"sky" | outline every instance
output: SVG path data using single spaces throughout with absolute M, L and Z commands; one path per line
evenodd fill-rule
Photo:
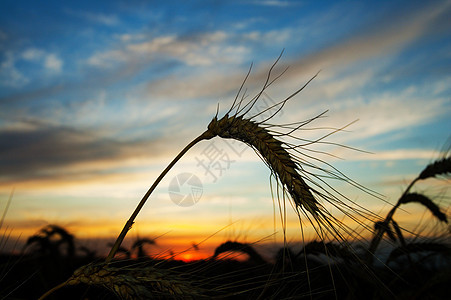
M 451 1 L 94 1 L 5 1 L 0 2 L 0 210 L 5 211 L 9 196 L 14 192 L 2 229 L 14 239 L 23 239 L 47 224 L 60 224 L 81 239 L 114 239 L 141 198 L 160 173 L 186 144 L 202 133 L 219 108 L 219 117 L 227 111 L 252 63 L 251 74 L 246 84 L 248 100 L 260 90 L 271 66 L 283 51 L 274 71 L 277 75 L 289 68 L 264 94 L 255 109 L 261 111 L 286 98 L 319 72 L 318 76 L 280 111 L 274 122 L 280 124 L 307 120 L 327 110 L 327 117 L 320 118 L 298 133 L 302 138 L 316 139 L 336 128 L 351 125 L 324 139 L 337 145 L 314 143 L 311 148 L 332 154 L 324 156 L 310 152 L 312 156 L 324 159 L 354 180 L 382 195 L 380 200 L 341 181 L 333 184 L 350 199 L 378 214 L 384 215 L 413 178 L 429 163 L 443 156 L 450 143 L 451 116 Z M 215 244 L 231 239 L 253 242 L 281 237 L 280 221 L 274 211 L 268 169 L 255 153 L 245 145 L 216 138 L 199 144 L 189 151 L 166 176 L 151 196 L 138 217 L 129 237 L 159 237 L 156 251 L 188 248 L 193 243 Z M 419 189 L 433 195 L 446 211 L 449 206 L 449 179 L 427 181 Z M 413 204 L 399 215 L 404 224 L 415 224 L 428 214 Z M 290 216 L 288 240 L 299 241 L 299 222 Z M 182 198 L 190 203 L 176 205 Z M 315 238 L 314 233 L 306 230 L 308 237 Z M 339 145 L 365 150 L 356 151 Z

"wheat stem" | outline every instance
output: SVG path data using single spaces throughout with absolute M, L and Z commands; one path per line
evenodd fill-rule
M 131 228 L 133 224 L 135 219 L 142 208 L 153 191 L 164 177 L 180 158 L 191 148 L 196 144 L 204 139 L 208 139 L 212 137 L 210 133 L 206 131 L 187 145 L 173 160 L 160 175 L 146 193 L 141 200 L 133 213 L 129 219 L 124 226 L 121 232 L 116 240 L 105 261 L 107 264 L 110 263 L 119 248 L 127 233 Z
M 67 285 L 67 281 L 64 282 L 56 286 L 49 290 L 40 297 L 39 296 L 38 300 L 42 300 L 46 298 L 53 293 L 63 287 Z
M 0 229 L 2 228 L 3 224 L 5 218 L 11 202 L 14 194 L 14 190 L 16 189 L 13 188 L 8 199 L 6 206 L 3 213 L 2 217 L 0 221 Z
M 401 204 L 402 199 L 407 195 L 412 187 L 420 178 L 418 177 L 412 181 L 403 193 L 401 197 L 398 200 L 396 204 L 389 212 L 383 222 L 381 226 L 377 229 L 375 234 L 371 242 L 370 246 L 368 250 L 368 254 L 367 261 L 372 262 L 374 254 L 376 250 L 382 239 L 383 235 L 385 232 L 384 228 L 389 228 L 389 224 L 391 221 L 395 212 Z

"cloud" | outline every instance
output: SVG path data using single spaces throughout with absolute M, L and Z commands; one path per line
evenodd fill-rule
M 116 25 L 120 23 L 118 17 L 114 15 L 99 14 L 85 13 L 84 15 L 88 20 L 102 24 L 110 26 Z
M 122 52 L 118 50 L 110 50 L 112 51 L 100 52 L 102 53 L 97 53 L 90 57 L 86 60 L 87 64 L 91 65 L 92 66 L 105 68 L 112 67 L 115 63 L 124 61 Z
M 125 43 L 133 41 L 141 41 L 146 39 L 147 37 L 145 34 L 141 33 L 137 34 L 119 34 L 115 36 L 121 41 Z
M 113 71 L 105 70 L 112 79 L 101 83 L 98 78 L 94 86 L 92 78 L 82 83 L 84 87 L 100 86 L 118 79 L 135 75 L 144 68 L 162 64 L 162 69 L 175 59 L 187 66 L 199 66 L 191 69 L 189 75 L 184 71 L 177 73 L 172 71 L 170 76 L 164 77 L 143 84 L 142 99 L 154 101 L 158 99 L 170 100 L 212 98 L 210 104 L 215 105 L 219 100 L 223 101 L 225 95 L 233 97 L 247 70 L 239 65 L 252 53 L 251 48 L 245 42 L 268 41 L 267 36 L 287 38 L 295 33 L 289 30 L 283 29 L 278 31 L 245 33 L 240 34 L 218 31 L 185 35 L 172 34 L 153 37 L 139 33 L 120 36 L 118 45 L 111 50 L 99 51 L 87 59 L 86 63 L 97 68 L 112 68 L 118 65 L 122 65 Z M 337 96 L 345 98 L 350 90 L 367 86 L 377 75 L 377 70 L 384 63 L 370 64 L 371 72 L 356 72 L 343 78 L 341 71 L 355 68 L 357 63 L 377 59 L 391 53 L 395 53 L 411 42 L 426 34 L 428 26 L 440 14 L 440 10 L 431 6 L 419 11 L 412 11 L 402 19 L 388 20 L 377 28 L 367 28 L 359 34 L 326 46 L 312 54 L 308 54 L 288 62 L 290 70 L 278 83 L 277 93 L 270 93 L 277 101 L 278 91 L 285 88 L 285 96 L 305 79 L 298 79 L 304 75 L 311 76 L 322 66 L 329 66 L 320 74 L 321 82 L 327 83 L 327 88 L 317 88 L 311 91 L 316 101 L 322 98 L 331 99 Z M 77 88 L 77 84 L 66 84 L 62 87 L 56 87 L 35 91 L 27 94 L 10 96 L 11 100 L 33 97 L 71 91 Z M 358 98 L 353 96 L 350 102 L 343 101 L 343 110 L 354 106 L 355 110 L 348 114 L 353 121 L 357 116 L 363 118 L 360 110 L 369 108 Z M 270 62 L 255 66 L 249 86 L 260 85 L 265 79 Z M 375 108 L 396 109 L 402 108 L 402 102 L 395 98 L 396 91 L 386 100 L 372 106 L 382 117 L 383 111 Z M 30 51 L 26 57 L 39 57 L 39 51 Z M 424 114 L 423 121 L 433 116 L 432 107 L 429 114 Z M 417 98 L 414 105 L 417 110 L 421 105 L 421 99 Z M 58 70 L 58 62 L 48 64 Z M 376 129 L 380 134 L 385 130 L 382 126 Z M 389 129 L 389 125 L 400 125 L 388 122 L 385 128 Z M 239 47 L 231 42 L 240 40 Z M 434 109 L 440 108 L 438 101 Z M 416 121 L 411 116 L 408 120 Z M 389 101 L 395 101 L 391 106 Z
M 112 144 L 103 142 L 104 146 L 100 142 L 97 150 L 88 148 L 96 143 L 95 139 L 90 135 L 84 134 L 68 128 L 58 128 L 35 126 L 39 124 L 30 124 L 29 128 L 20 130 L 2 130 L 0 133 L 1 155 L 2 167 L 2 177 L 13 177 L 18 174 L 23 175 L 29 175 L 47 171 L 49 171 L 54 167 L 63 164 L 69 164 L 76 160 L 82 160 L 98 158 L 102 155 L 112 155 L 114 150 L 107 149 L 115 149 Z
M 395 149 L 397 150 L 379 151 L 374 155 L 362 153 L 356 153 L 345 160 L 348 161 L 386 161 L 409 160 L 431 160 L 438 157 L 443 157 L 444 153 L 440 153 L 434 150 L 420 149 Z
M 435 85 L 427 83 L 423 85 L 409 86 L 399 90 L 390 90 L 380 93 L 363 96 L 358 93 L 355 95 L 349 94 L 346 96 L 337 97 L 337 101 L 330 103 L 331 112 L 328 121 L 332 124 L 342 124 L 344 120 L 352 121 L 359 117 L 359 121 L 352 126 L 353 134 L 342 138 L 351 140 L 368 139 L 390 133 L 394 136 L 401 132 L 408 133 L 425 125 L 432 122 L 438 122 L 445 119 L 451 112 L 451 107 L 446 104 L 450 101 L 446 97 L 438 96 L 432 96 L 435 89 Z M 417 134 L 423 134 L 418 131 Z M 441 81 L 436 84 L 440 85 Z
M 412 128 L 417 128 L 432 120 L 437 120 L 450 112 L 445 103 L 450 100 L 442 99 L 431 99 L 425 107 L 425 99 L 412 96 L 408 97 L 410 93 L 406 91 L 401 96 L 394 94 L 379 97 L 367 105 L 362 105 L 361 113 L 359 117 L 368 120 L 363 126 L 359 128 L 356 137 L 367 138 L 398 130 Z
M 299 95 L 288 103 L 290 113 L 284 115 L 284 122 L 294 122 L 299 121 L 299 116 L 311 117 L 327 109 L 327 119 L 315 121 L 313 126 L 327 126 L 340 127 L 355 120 L 360 119 L 348 130 L 352 130 L 352 134 L 341 134 L 333 135 L 329 139 L 339 138 L 341 140 L 354 141 L 370 138 L 388 133 L 396 134 L 402 131 L 406 132 L 432 122 L 438 122 L 446 119 L 447 115 L 451 113 L 451 107 L 446 104 L 450 101 L 442 92 L 444 87 L 449 82 L 448 78 L 440 79 L 433 82 L 427 81 L 420 83 L 416 82 L 409 85 L 391 86 L 384 86 L 380 91 L 377 87 L 381 82 L 380 74 L 386 67 L 377 65 L 370 69 L 351 68 L 347 72 L 346 76 L 340 77 L 341 73 L 323 72 Z M 280 82 L 267 93 L 275 99 L 280 100 L 295 90 L 292 78 L 289 82 L 285 82 L 283 77 Z M 290 78 L 293 74 L 289 72 L 286 77 Z M 298 86 L 303 85 L 297 78 Z M 306 136 L 315 132 L 305 132 Z
M 31 61 L 38 61 L 42 59 L 47 54 L 43 50 L 35 48 L 29 48 L 24 51 L 23 52 L 21 56 L 24 60 Z
M 77 17 L 82 18 L 90 22 L 95 23 L 101 24 L 107 26 L 115 26 L 121 23 L 119 19 L 116 15 L 112 14 L 96 13 L 83 11 L 79 11 L 68 9 L 64 10 L 69 15 Z
M 211 98 L 213 103 L 218 101 L 227 94 L 238 89 L 245 75 L 245 70 L 238 70 L 225 74 L 218 70 L 205 70 L 200 74 L 191 74 L 188 76 L 177 76 L 175 75 L 152 81 L 146 85 L 146 95 L 159 98 L 175 100 L 182 99 L 188 99 Z
M 283 45 L 290 41 L 293 36 L 299 35 L 299 31 L 297 29 L 287 28 L 282 29 L 266 31 L 265 32 L 256 30 L 244 33 L 237 37 L 242 40 L 240 41 L 245 43 L 249 42 L 255 42 L 264 44 L 268 46 L 273 45 Z
M 402 17 L 394 13 L 368 27 L 346 39 L 342 40 L 332 45 L 328 45 L 322 49 L 317 49 L 312 53 L 308 55 L 300 57 L 292 66 L 295 70 L 303 73 L 308 72 L 314 72 L 320 68 L 324 69 L 349 66 L 351 64 L 364 60 L 372 59 L 401 51 L 408 44 L 430 33 L 433 33 L 434 28 L 432 26 L 436 20 L 440 19 L 443 14 L 445 14 L 451 5 L 450 1 L 435 5 L 431 5 L 415 9 L 406 10 Z
M 25 85 L 29 82 L 29 78 L 28 78 L 21 72 L 15 67 L 16 59 L 12 52 L 6 52 L 5 56 L 5 60 L 1 62 L 0 67 L 0 84 L 5 86 L 17 88 Z
M 79 83 L 64 82 L 58 85 L 41 88 L 10 95 L 0 99 L 1 103 L 16 103 L 36 98 L 48 97 L 63 92 L 68 93 L 78 89 L 82 85 L 84 90 L 102 87 L 126 78 L 130 78 L 147 68 L 151 68 L 154 74 L 167 71 L 171 68 L 183 64 L 187 66 L 203 68 L 203 72 L 208 73 L 205 68 L 216 68 L 216 66 L 226 66 L 230 69 L 242 63 L 250 53 L 249 49 L 241 44 L 236 46 L 230 46 L 228 41 L 231 37 L 223 32 L 217 31 L 210 33 L 198 33 L 187 36 L 171 35 L 156 37 L 144 40 L 142 34 L 128 36 L 124 39 L 119 38 L 121 44 L 110 50 L 96 52 L 85 60 L 85 64 L 100 70 L 100 74 L 92 75 L 92 68 L 85 70 L 87 79 Z M 22 56 L 33 61 L 43 60 L 44 51 L 32 48 L 23 52 Z M 56 56 L 47 56 L 47 67 L 57 71 L 65 64 Z M 243 77 L 240 72 L 238 81 L 233 81 L 239 83 Z M 194 72 L 195 68 L 189 68 Z M 46 56 L 50 54 L 45 52 Z
M 54 54 L 49 54 L 45 57 L 44 64 L 45 68 L 53 72 L 59 73 L 60 72 L 61 72 L 63 64 L 62 60 L 56 55 Z
M 200 33 L 187 36 L 171 35 L 165 35 L 151 38 L 145 41 L 134 42 L 137 40 L 142 40 L 142 35 L 136 38 L 129 35 L 121 39 L 123 44 L 112 50 L 102 51 L 96 53 L 86 60 L 86 64 L 98 67 L 110 68 L 121 63 L 134 63 L 137 61 L 148 64 L 154 61 L 160 61 L 166 59 L 177 60 L 189 66 L 208 66 L 220 63 L 227 63 L 243 56 L 248 51 L 242 46 L 232 46 L 226 43 L 230 36 L 221 30 L 209 33 Z
M 63 66 L 63 62 L 59 56 L 54 53 L 51 53 L 41 49 L 35 48 L 28 48 L 22 52 L 21 57 L 24 60 L 38 63 L 42 64 L 44 68 L 51 72 L 57 73 L 61 72 Z
M 441 15 L 446 5 L 442 6 L 428 6 L 421 10 L 412 10 L 402 18 L 389 18 L 385 19 L 375 27 L 366 27 L 357 34 L 315 50 L 315 52 L 295 58 L 290 61 L 281 61 L 278 66 L 278 70 L 282 70 L 286 66 L 290 67 L 289 71 L 276 83 L 281 86 L 276 90 L 293 90 L 302 83 L 299 79 L 306 75 L 304 81 L 323 68 L 319 77 L 322 84 L 327 85 L 325 89 L 317 89 L 321 96 L 331 99 L 339 95 L 343 96 L 352 91 L 360 90 L 372 84 L 383 67 L 387 68 L 400 51 L 414 41 L 428 35 L 431 26 Z M 192 98 L 210 96 L 220 97 L 225 94 L 235 91 L 239 86 L 246 70 L 241 68 L 235 68 L 235 70 L 226 72 L 202 69 L 203 75 L 192 73 L 188 76 L 170 76 L 161 78 L 148 84 L 148 93 L 154 96 L 160 96 L 173 99 L 179 99 L 185 97 Z M 282 29 L 267 32 L 253 31 L 240 34 L 232 34 L 222 35 L 221 43 L 227 43 L 231 40 L 239 40 L 242 45 L 247 45 L 246 42 L 255 42 L 276 41 L 281 43 L 297 33 L 291 29 Z M 170 49 L 182 44 L 178 37 L 173 36 L 158 40 L 153 40 L 148 42 L 129 46 L 131 52 L 139 52 L 147 54 L 161 52 L 172 53 Z M 247 86 L 258 85 L 265 81 L 270 61 L 255 65 Z M 200 65 L 204 62 L 211 64 L 215 55 L 206 55 L 207 51 L 201 52 L 205 55 L 198 59 L 188 59 L 192 49 L 173 51 L 174 58 Z M 240 59 L 230 59 L 238 64 L 253 51 L 251 46 L 243 46 L 243 49 L 235 48 L 227 56 L 232 57 L 235 52 Z M 124 52 L 112 52 L 111 55 L 125 57 L 129 55 Z M 220 59 L 215 61 L 218 65 L 226 63 Z
M 265 6 L 278 7 L 287 7 L 301 4 L 297 2 L 284 1 L 276 0 L 266 0 L 264 1 L 253 1 L 252 4 Z
M 156 140 L 138 141 L 120 141 L 103 137 L 95 131 L 79 130 L 63 126 L 54 126 L 38 121 L 24 121 L 19 125 L 0 130 L 0 163 L 2 167 L 0 177 L 3 182 L 36 178 L 44 179 L 54 179 L 60 177 L 68 179 L 68 174 L 75 175 L 89 176 L 95 174 L 100 176 L 105 169 L 113 169 L 128 159 L 141 157 L 149 159 L 150 156 L 145 149 L 152 147 L 152 157 L 157 157 L 164 152 L 162 144 Z M 76 165 L 84 165 L 84 169 L 78 169 Z M 91 169 L 86 167 L 91 164 Z

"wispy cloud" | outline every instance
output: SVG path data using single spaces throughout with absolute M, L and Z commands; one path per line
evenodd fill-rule
M 303 4 L 298 2 L 300 1 L 294 1 L 296 2 L 290 1 L 271 0 L 267 0 L 263 1 L 253 1 L 250 3 L 257 5 L 267 6 L 276 7 L 283 7 L 296 6 L 301 4 Z
M 355 153 L 352 157 L 345 159 L 348 161 L 387 161 L 410 160 L 426 160 L 430 161 L 436 158 L 442 157 L 444 153 L 441 153 L 435 150 L 417 149 L 395 149 L 397 150 L 383 151 L 378 151 L 377 154 L 371 155 L 359 153 Z
M 69 15 L 85 19 L 86 20 L 93 23 L 96 23 L 108 26 L 115 26 L 121 23 L 119 19 L 116 15 L 112 14 L 97 13 L 85 11 L 80 11 L 68 9 L 64 11 Z
M 21 87 L 28 83 L 29 79 L 23 73 L 19 71 L 15 65 L 16 59 L 12 52 L 6 52 L 5 59 L 1 62 L 0 67 L 0 84 L 8 87 L 12 87 L 16 88 Z
M 21 58 L 28 61 L 36 62 L 42 64 L 45 69 L 49 71 L 57 73 L 61 72 L 63 66 L 63 62 L 61 58 L 57 54 L 48 52 L 44 50 L 36 48 L 28 48 L 22 52 Z
M 142 40 L 143 38 L 140 34 L 139 39 L 129 35 L 122 39 L 123 45 L 118 45 L 117 49 L 98 52 L 93 55 L 86 60 L 87 64 L 98 67 L 104 67 L 108 68 L 123 63 L 132 63 L 138 61 L 148 64 L 156 60 L 169 59 L 174 59 L 183 63 L 189 66 L 200 66 L 211 65 L 221 63 L 226 63 L 238 58 L 247 52 L 245 48 L 241 46 L 231 46 L 225 43 L 229 37 L 224 31 L 217 31 L 216 32 L 196 34 L 188 36 L 168 35 L 147 38 L 149 39 L 145 41 L 135 42 L 136 39 Z
M 32 61 L 36 61 L 42 59 L 45 55 L 45 51 L 35 48 L 29 48 L 24 51 L 23 51 L 22 55 L 21 55 L 24 60 Z
M 439 7 L 432 6 L 420 11 L 412 11 L 402 19 L 387 20 L 384 24 L 376 28 L 369 27 L 359 34 L 339 41 L 331 45 L 327 45 L 313 53 L 288 61 L 282 60 L 281 67 L 286 66 L 291 68 L 278 83 L 282 88 L 299 86 L 301 77 L 308 78 L 321 69 L 323 69 L 318 80 L 328 88 L 317 89 L 317 96 L 331 98 L 341 95 L 347 95 L 352 90 L 360 90 L 369 85 L 374 81 L 383 67 L 388 67 L 396 55 L 400 51 L 410 43 L 428 34 L 429 25 L 441 15 L 446 5 Z M 243 77 L 244 69 L 236 69 L 239 71 L 215 75 L 212 71 L 204 70 L 205 76 L 193 75 L 189 77 L 164 77 L 148 84 L 148 91 L 154 95 L 166 95 L 173 99 L 183 95 L 192 98 L 214 95 L 222 95 L 237 88 Z M 264 32 L 255 31 L 246 33 L 241 36 L 242 40 L 252 41 L 259 41 L 274 40 L 267 35 L 284 39 L 294 34 L 286 30 Z M 171 48 L 179 43 L 176 38 L 166 38 L 164 43 L 158 43 L 150 42 L 129 46 L 132 50 L 144 53 L 157 53 L 157 44 L 166 44 L 161 49 Z M 249 84 L 264 82 L 267 75 L 267 67 L 270 62 L 266 62 L 255 66 Z M 355 71 L 361 62 L 368 62 L 367 69 L 360 67 L 360 71 Z M 214 56 L 210 58 L 208 54 L 203 60 L 208 59 L 212 64 Z M 183 58 L 182 50 L 175 55 Z M 251 48 L 240 51 L 244 53 L 250 52 Z M 369 62 L 379 60 L 381 61 L 376 65 Z M 127 57 L 126 53 L 120 52 L 121 57 Z M 215 80 L 222 83 L 219 85 L 213 85 Z M 345 77 L 341 74 L 344 70 L 348 73 Z M 116 52 L 112 52 L 112 56 L 120 55 Z M 225 63 L 218 60 L 217 64 Z M 130 51 L 129 56 L 134 52 Z
M 59 73 L 60 72 L 61 72 L 63 65 L 63 61 L 55 54 L 49 54 L 45 57 L 44 64 L 45 68 L 53 72 Z
M 149 82 L 146 86 L 145 93 L 147 95 L 165 99 L 177 100 L 184 99 L 202 99 L 210 97 L 212 101 L 211 103 L 215 103 L 224 96 L 233 91 L 236 91 L 240 85 L 245 75 L 245 69 L 238 69 L 238 70 L 225 74 L 218 70 L 206 70 L 200 74 L 185 76 L 182 75 L 166 77 Z
M 90 172 L 99 176 L 107 169 L 111 170 L 119 166 L 124 162 L 134 157 L 140 157 L 155 158 L 164 153 L 163 141 L 152 140 L 142 141 L 120 141 L 105 137 L 92 131 L 84 131 L 62 126 L 54 126 L 37 121 L 25 121 L 22 125 L 0 130 L 0 160 L 2 167 L 0 178 L 4 182 L 27 180 L 31 178 L 39 178 L 43 180 L 54 179 L 60 177 L 64 178 L 67 173 L 77 176 L 73 171 L 78 170 L 84 176 L 88 176 Z M 152 156 L 146 154 L 149 147 L 153 149 Z M 90 169 L 86 167 L 89 163 L 98 166 Z M 84 164 L 86 168 L 79 169 L 75 166 Z
M 362 31 L 346 39 L 343 39 L 334 44 L 328 45 L 322 49 L 317 50 L 313 53 L 301 57 L 291 65 L 298 73 L 314 72 L 320 68 L 327 69 L 341 67 L 345 67 L 360 61 L 365 60 L 379 58 L 388 55 L 392 55 L 397 53 L 410 43 L 430 33 L 430 30 L 435 30 L 431 26 L 435 21 L 443 16 L 451 5 L 450 1 L 444 2 L 439 5 L 431 5 L 414 10 L 407 10 L 405 14 L 401 17 L 395 13 L 376 23 L 371 27 L 362 28 Z
M 372 93 L 366 92 L 369 85 L 378 80 L 376 66 L 373 70 L 363 71 L 356 71 L 343 78 L 335 77 L 330 77 L 323 80 L 320 76 L 316 83 L 304 91 L 298 98 L 302 98 L 298 107 L 299 113 L 308 114 L 313 114 L 325 109 L 329 109 L 327 124 L 333 124 L 338 127 L 345 125 L 344 122 L 350 122 L 359 118 L 358 122 L 352 126 L 353 135 L 340 135 L 341 140 L 359 140 L 372 138 L 383 134 L 409 130 L 420 127 L 431 122 L 441 120 L 451 113 L 451 107 L 446 104 L 450 101 L 444 96 L 434 92 L 449 80 L 445 79 L 433 83 L 427 82 L 423 84 L 412 85 L 392 90 L 388 89 L 379 93 Z M 323 99 L 331 99 L 326 104 Z

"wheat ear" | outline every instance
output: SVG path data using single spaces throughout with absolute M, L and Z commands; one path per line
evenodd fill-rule
M 268 166 L 278 177 L 291 196 L 296 205 L 304 207 L 309 213 L 316 214 L 318 211 L 317 202 L 313 196 L 308 186 L 297 171 L 297 165 L 286 149 L 283 148 L 283 142 L 277 139 L 264 128 L 260 127 L 256 122 L 246 119 L 241 116 L 238 117 L 225 115 L 222 119 L 218 120 L 214 118 L 209 125 L 208 128 L 212 136 L 218 136 L 224 138 L 231 138 L 246 143 L 257 151 Z
M 262 264 L 266 263 L 262 256 L 249 244 L 231 241 L 226 241 L 228 242 L 223 243 L 216 248 L 214 254 L 212 258 L 216 258 L 221 254 L 227 252 L 239 252 L 247 254 L 249 257 L 249 259 L 257 263 Z
M 437 219 L 448 224 L 446 213 L 445 215 L 440 209 L 432 200 L 425 196 L 417 193 L 410 193 L 411 189 L 416 182 L 441 175 L 447 175 L 451 173 L 451 157 L 447 156 L 433 162 L 425 167 L 422 171 L 409 185 L 403 193 L 394 207 L 389 212 L 384 220 L 376 223 L 375 232 L 369 248 L 367 259 L 370 263 L 373 260 L 373 256 L 384 234 L 386 232 L 393 241 L 395 236 L 391 233 L 390 222 L 394 227 L 395 231 L 396 231 L 401 243 L 405 243 L 398 225 L 393 219 L 394 214 L 400 205 L 414 202 L 419 203 L 428 208 Z
M 202 291 L 179 276 L 168 270 L 157 269 L 153 267 L 137 268 L 117 268 L 102 264 L 89 264 L 78 268 L 68 280 L 49 291 L 40 298 L 42 300 L 55 291 L 65 286 L 70 286 L 83 284 L 102 287 L 112 292 L 121 299 L 147 299 L 163 297 L 170 298 L 194 299 L 202 296 Z
M 429 198 L 421 194 L 415 193 L 410 193 L 405 195 L 398 201 L 402 204 L 413 203 L 417 203 L 421 204 L 427 208 L 428 208 L 431 213 L 439 220 L 443 222 L 448 223 L 446 214 L 441 211 L 439 206 L 436 204 Z
M 234 139 L 245 143 L 255 150 L 270 169 L 278 184 L 282 186 L 284 199 L 286 194 L 290 196 L 293 201 L 296 212 L 310 213 L 318 224 L 322 233 L 318 232 L 323 236 L 322 227 L 324 227 L 335 236 L 338 232 L 335 227 L 335 224 L 343 228 L 341 223 L 325 212 L 313 194 L 334 205 L 346 214 L 350 214 L 342 208 L 349 208 L 338 198 L 344 196 L 331 188 L 324 178 L 344 180 L 361 189 L 366 189 L 354 182 L 327 163 L 303 152 L 298 149 L 319 152 L 305 148 L 314 143 L 334 144 L 321 141 L 326 137 L 347 127 L 336 129 L 316 140 L 307 140 L 291 136 L 291 134 L 300 128 L 323 116 L 324 112 L 309 120 L 289 124 L 273 125 L 268 123 L 284 106 L 287 102 L 302 91 L 317 75 L 313 77 L 299 89 L 283 100 L 252 116 L 247 115 L 255 105 L 267 88 L 285 72 L 285 70 L 273 78 L 271 74 L 282 53 L 270 68 L 262 88 L 248 103 L 242 106 L 245 96 L 240 94 L 251 71 L 252 65 L 241 86 L 229 111 L 220 120 L 216 115 L 208 125 L 207 130 L 184 148 L 160 175 L 142 199 L 125 225 L 106 259 L 106 264 L 111 261 L 135 219 L 150 195 L 162 179 L 173 166 L 186 152 L 200 141 L 217 137 Z M 288 143 L 276 138 L 280 136 L 286 136 L 301 140 L 305 143 L 298 145 Z M 270 117 L 258 122 L 254 119 L 271 109 L 277 110 Z M 331 170 L 326 170 L 312 162 L 307 162 L 299 158 L 300 155 L 326 165 Z M 306 166 L 324 173 L 325 174 L 316 174 L 305 171 L 302 166 Z M 275 127 L 281 129 L 289 129 L 289 132 L 282 134 L 276 130 L 270 130 Z M 327 188 L 338 194 L 338 197 L 331 193 Z M 353 213 L 362 213 L 353 208 Z M 237 101 L 241 96 L 241 100 Z
M 435 177 L 439 175 L 443 175 L 451 173 L 451 157 L 447 157 L 442 159 L 441 159 L 434 162 L 430 164 L 422 171 L 418 177 L 418 179 L 425 179 Z

